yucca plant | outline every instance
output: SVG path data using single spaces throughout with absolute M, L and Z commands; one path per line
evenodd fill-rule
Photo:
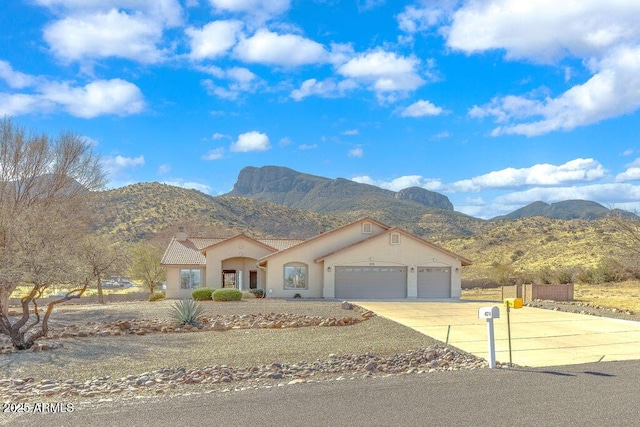
M 171 307 L 171 318 L 177 324 L 181 326 L 187 325 L 198 326 L 203 316 L 203 309 L 200 303 L 192 299 L 183 299 L 173 303 Z

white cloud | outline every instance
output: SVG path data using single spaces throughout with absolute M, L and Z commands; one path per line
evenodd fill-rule
M 434 135 L 434 138 L 439 139 L 443 139 L 451 137 L 451 133 L 447 131 L 443 131 Z
M 257 151 L 257 152 L 269 150 L 271 147 L 269 138 L 266 134 L 255 131 L 251 131 L 239 135 L 237 141 L 232 144 L 230 148 L 231 152 L 252 152 Z
M 291 92 L 290 97 L 297 101 L 299 101 L 306 97 L 314 95 L 326 98 L 332 98 L 343 97 L 347 91 L 357 88 L 357 83 L 349 79 L 336 82 L 332 77 L 321 82 L 313 78 L 304 81 L 299 89 L 296 89 Z
M 206 70 L 220 79 L 226 79 L 225 86 L 221 86 L 210 79 L 206 79 L 201 82 L 209 94 L 221 98 L 234 100 L 240 97 L 244 93 L 253 93 L 263 84 L 262 80 L 248 69 L 241 67 L 234 67 L 224 70 L 217 67 L 206 67 Z
M 220 133 L 215 133 L 212 135 L 212 139 L 216 140 L 223 139 L 230 139 L 232 138 L 228 135 Z
M 224 152 L 225 152 L 224 148 L 220 147 L 219 148 L 213 149 L 207 152 L 202 158 L 205 160 L 209 161 L 222 159 L 224 156 Z
M 66 83 L 50 83 L 42 86 L 42 97 L 47 101 L 53 102 L 61 106 L 73 116 L 84 118 L 93 118 L 101 115 L 110 114 L 125 116 L 139 113 L 144 110 L 145 104 L 142 93 L 136 85 L 120 79 L 96 80 L 82 87 L 73 87 Z
M 298 147 L 299 150 L 312 150 L 317 148 L 317 144 L 303 144 Z
M 580 186 L 554 187 L 536 187 L 523 191 L 510 193 L 504 196 L 497 197 L 494 202 L 498 204 L 517 205 L 522 205 L 541 200 L 548 202 L 554 202 L 577 199 L 588 200 L 593 200 L 606 205 L 621 202 L 637 202 L 640 198 L 640 187 L 625 183 L 611 183 L 609 184 L 599 184 Z
M 582 85 L 576 85 L 558 97 L 538 100 L 515 96 L 509 96 L 495 99 L 488 105 L 472 108 L 469 113 L 473 117 L 493 116 L 498 123 L 507 123 L 494 129 L 492 133 L 495 136 L 505 134 L 519 134 L 529 136 L 535 136 L 558 130 L 570 130 L 576 127 L 588 125 L 610 118 L 633 112 L 640 107 L 640 46 L 632 48 L 623 47 L 612 52 L 601 61 L 592 64 L 592 68 L 598 72 Z M 531 118 L 533 121 L 522 123 L 513 123 Z
M 590 182 L 602 178 L 606 175 L 606 171 L 600 163 L 592 159 L 576 159 L 561 165 L 538 164 L 528 168 L 507 168 L 469 179 L 457 181 L 449 186 L 449 190 L 458 192 L 479 191 L 492 188 L 513 188 L 538 185 L 551 186 L 567 183 Z
M 97 12 L 103 12 L 115 9 L 121 9 L 134 10 L 149 17 L 158 22 L 171 27 L 180 25 L 182 21 L 182 9 L 178 0 L 102 0 L 98 1 L 78 0 L 33 0 L 37 4 L 50 8 L 52 12 L 59 14 L 62 12 L 76 14 L 89 14 Z
M 209 0 L 209 2 L 213 7 L 219 11 L 221 11 L 247 14 L 253 17 L 259 21 L 263 21 L 281 14 L 287 11 L 290 7 L 291 0 Z
M 68 61 L 75 61 L 94 58 L 119 57 L 146 63 L 154 63 L 163 59 L 164 52 L 157 47 L 162 38 L 163 24 L 140 14 L 130 15 L 123 11 L 113 9 L 107 12 L 99 12 L 68 16 L 45 27 L 44 32 L 44 39 L 50 46 L 52 51 L 56 56 Z
M 292 144 L 293 142 L 293 140 L 291 138 L 287 137 L 283 137 L 278 141 L 279 146 L 284 147 Z
M 358 129 L 350 129 L 352 130 L 347 130 L 342 132 L 342 135 L 352 136 L 356 135 L 360 134 L 359 133 Z
M 524 2 L 520 0 L 488 0 L 480 2 L 467 2 L 454 13 L 452 23 L 448 33 L 447 43 L 450 47 L 469 53 L 474 53 L 494 49 L 505 49 L 508 58 L 523 58 L 544 62 L 553 62 L 567 55 L 585 58 L 603 56 L 610 50 L 622 45 L 635 44 L 640 38 L 640 28 L 637 24 L 640 14 L 640 3 L 634 0 L 619 0 L 611 2 L 603 2 L 599 0 L 587 0 L 558 2 L 554 0 L 538 0 L 534 2 Z
M 167 164 L 163 164 L 159 166 L 158 171 L 158 175 L 165 175 L 169 173 L 172 169 L 171 165 Z
M 32 86 L 36 83 L 36 78 L 32 76 L 13 70 L 13 69 L 9 62 L 4 61 L 0 59 L 0 79 L 5 80 L 11 88 L 19 89 L 27 87 Z
M 213 191 L 209 185 L 195 182 L 186 181 L 182 179 L 176 179 L 164 181 L 161 183 L 169 185 L 183 188 L 188 189 L 193 189 L 202 192 L 206 194 L 215 195 L 211 192 Z
M 413 5 L 407 6 L 404 11 L 397 16 L 398 25 L 401 30 L 410 34 L 426 31 L 440 24 L 448 18 L 448 16 L 457 0 L 437 0 L 431 2 L 426 6 L 422 7 Z
M 295 34 L 285 34 L 281 35 L 265 29 L 259 29 L 252 37 L 241 40 L 236 46 L 233 53 L 240 59 L 246 62 L 292 67 L 303 65 L 324 63 L 328 61 L 329 56 L 323 45 L 311 40 Z
M 615 177 L 616 182 L 636 181 L 640 181 L 640 158 L 637 158 L 635 161 L 627 165 L 627 170 L 619 174 Z
M 132 157 L 127 157 L 119 155 L 114 156 L 106 156 L 102 158 L 102 162 L 103 166 L 108 173 L 116 176 L 122 173 L 124 170 L 136 168 L 145 164 L 144 156 Z
M 515 134 L 534 136 L 558 130 L 569 130 L 633 112 L 640 108 L 640 26 L 636 25 L 640 17 L 640 3 L 634 0 L 621 0 L 613 2 L 594 0 L 559 2 L 551 0 L 541 0 L 534 3 L 517 0 L 489 0 L 481 2 L 465 2 L 451 17 L 451 25 L 445 29 L 448 46 L 469 54 L 499 49 L 505 51 L 507 59 L 519 59 L 559 65 L 562 69 L 566 68 L 558 62 L 564 57 L 579 58 L 593 77 L 555 97 L 508 96 L 496 98 L 489 104 L 472 108 L 470 114 L 475 117 L 492 116 L 501 125 L 493 130 L 492 135 Z M 574 72 L 565 70 L 565 77 L 571 78 Z
M 201 60 L 207 58 L 215 58 L 223 55 L 236 44 L 240 35 L 244 25 L 241 21 L 233 20 L 221 20 L 208 23 L 201 29 L 190 27 L 184 31 L 190 38 L 190 46 L 191 50 L 190 55 L 193 59 Z
M 0 93 L 0 116 L 18 116 L 27 114 L 38 111 L 39 112 L 47 112 L 54 109 L 54 103 L 48 102 L 40 96 L 27 94 L 18 94 Z
M 337 71 L 343 76 L 369 84 L 371 89 L 377 93 L 380 99 L 391 96 L 390 93 L 405 92 L 412 91 L 426 83 L 419 74 L 418 69 L 420 65 L 420 60 L 414 57 L 406 57 L 379 49 L 358 55 L 339 67 Z
M 418 117 L 433 116 L 437 116 L 443 113 L 444 111 L 441 107 L 437 107 L 432 103 L 428 101 L 424 100 L 419 100 L 406 108 L 402 111 L 401 116 L 404 117 Z
M 0 115 L 8 115 L 15 116 L 33 113 L 47 113 L 52 112 L 61 107 L 73 116 L 84 118 L 92 118 L 100 115 L 113 114 L 122 116 L 136 114 L 142 111 L 145 107 L 144 97 L 137 86 L 131 83 L 120 79 L 102 80 L 95 80 L 83 86 L 74 86 L 68 82 L 51 82 L 42 77 L 36 77 L 14 71 L 9 63 L 0 60 L 0 73 L 4 73 L 4 77 L 12 81 L 13 86 L 33 85 L 32 93 L 0 93 Z
M 437 179 L 425 178 L 419 175 L 412 175 L 402 176 L 389 181 L 381 180 L 375 180 L 369 176 L 357 176 L 352 179 L 353 181 L 373 185 L 396 192 L 409 187 L 419 187 L 434 191 L 442 190 L 444 186 L 443 186 L 442 182 Z
M 352 149 L 348 152 L 348 157 L 353 158 L 361 158 L 364 156 L 364 152 L 362 148 L 361 147 L 357 147 Z

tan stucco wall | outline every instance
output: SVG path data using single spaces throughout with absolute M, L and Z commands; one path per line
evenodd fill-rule
M 222 270 L 229 269 L 241 270 L 244 284 L 243 289 L 249 289 L 249 271 L 254 270 L 258 271 L 258 285 L 265 283 L 261 276 L 263 273 L 256 267 L 256 260 L 271 253 L 271 250 L 260 245 L 247 238 L 240 237 L 229 241 L 223 242 L 210 248 L 206 252 L 206 257 L 207 261 L 206 270 L 207 283 L 209 287 L 216 288 L 222 287 Z
M 335 254 L 324 259 L 324 298 L 335 298 L 335 267 L 351 265 L 376 265 L 383 266 L 390 265 L 407 266 L 407 298 L 417 298 L 417 275 L 418 267 L 451 267 L 451 298 L 459 298 L 461 294 L 461 261 L 448 254 L 405 235 L 400 235 L 400 244 L 394 245 L 390 244 L 389 232 L 382 234 L 375 238 L 358 245 Z M 326 271 L 331 266 L 331 272 Z
M 299 245 L 292 249 L 268 258 L 266 282 L 266 291 L 269 296 L 290 298 L 299 293 L 303 297 L 323 297 L 324 272 L 322 263 L 316 263 L 314 259 L 354 243 L 370 238 L 386 230 L 372 222 L 372 234 L 362 234 L 362 223 L 358 222 L 342 229 L 336 230 L 311 241 Z M 284 265 L 292 262 L 308 264 L 308 290 L 284 290 Z
M 166 266 L 166 297 L 169 298 L 179 299 L 184 298 L 191 298 L 191 295 L 194 289 L 180 289 L 180 271 L 183 269 L 201 269 L 201 273 L 204 287 L 207 283 L 204 270 L 204 266 L 196 265 L 183 265 L 179 266 L 173 265 L 171 266 Z

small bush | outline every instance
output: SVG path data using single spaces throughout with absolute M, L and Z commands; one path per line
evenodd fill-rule
M 210 288 L 202 288 L 196 290 L 192 292 L 192 298 L 197 301 L 210 300 L 212 299 L 212 295 L 214 290 Z
M 244 291 L 243 294 L 242 299 L 252 299 L 257 297 L 252 293 L 249 291 Z
M 149 300 L 151 302 L 166 298 L 164 292 L 154 292 L 154 293 L 150 295 Z
M 257 298 L 264 298 L 265 293 L 263 289 L 251 289 L 250 292 L 251 293 Z
M 241 300 L 243 294 L 240 290 L 233 288 L 229 288 L 225 289 L 220 289 L 213 292 L 213 299 L 216 301 L 237 301 Z
M 198 326 L 203 316 L 203 309 L 199 302 L 192 299 L 185 299 L 174 302 L 171 307 L 170 315 L 173 322 L 181 326 L 188 325 Z
M 562 284 L 566 284 L 573 283 L 574 279 L 574 275 L 575 271 L 571 268 L 565 267 L 566 268 L 561 268 L 556 270 L 554 274 L 557 283 Z

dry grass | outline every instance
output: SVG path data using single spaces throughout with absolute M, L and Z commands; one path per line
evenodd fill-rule
M 603 284 L 599 285 L 580 284 L 576 284 L 574 288 L 574 298 L 579 301 L 608 308 L 613 308 L 640 313 L 640 281 L 627 281 L 627 282 Z
M 574 297 L 575 301 L 586 303 L 591 305 L 617 309 L 636 313 L 640 313 L 640 281 L 626 281 L 628 282 L 600 284 L 574 284 Z M 484 300 L 501 301 L 501 288 L 475 288 L 462 291 L 462 299 L 469 300 Z
M 179 367 L 192 368 L 226 364 L 230 366 L 243 367 L 274 363 L 293 363 L 327 358 L 329 354 L 362 354 L 368 352 L 387 356 L 431 345 L 435 340 L 386 319 L 375 317 L 359 324 L 341 327 L 311 327 L 275 330 L 258 329 L 164 334 L 77 338 L 60 340 L 65 346 L 61 349 L 37 353 L 27 352 L 0 355 L 0 377 L 72 380 L 82 381 L 97 377 L 107 376 L 118 378 L 131 374 L 137 374 L 165 367 Z M 63 307 L 57 317 L 56 323 L 78 323 L 110 321 L 117 319 L 167 318 L 169 302 L 152 302 L 73 306 Z M 209 313 L 228 314 L 262 313 L 277 312 L 332 317 L 354 316 L 353 312 L 342 310 L 338 302 L 302 302 L 250 300 L 230 303 L 207 303 L 206 308 Z

